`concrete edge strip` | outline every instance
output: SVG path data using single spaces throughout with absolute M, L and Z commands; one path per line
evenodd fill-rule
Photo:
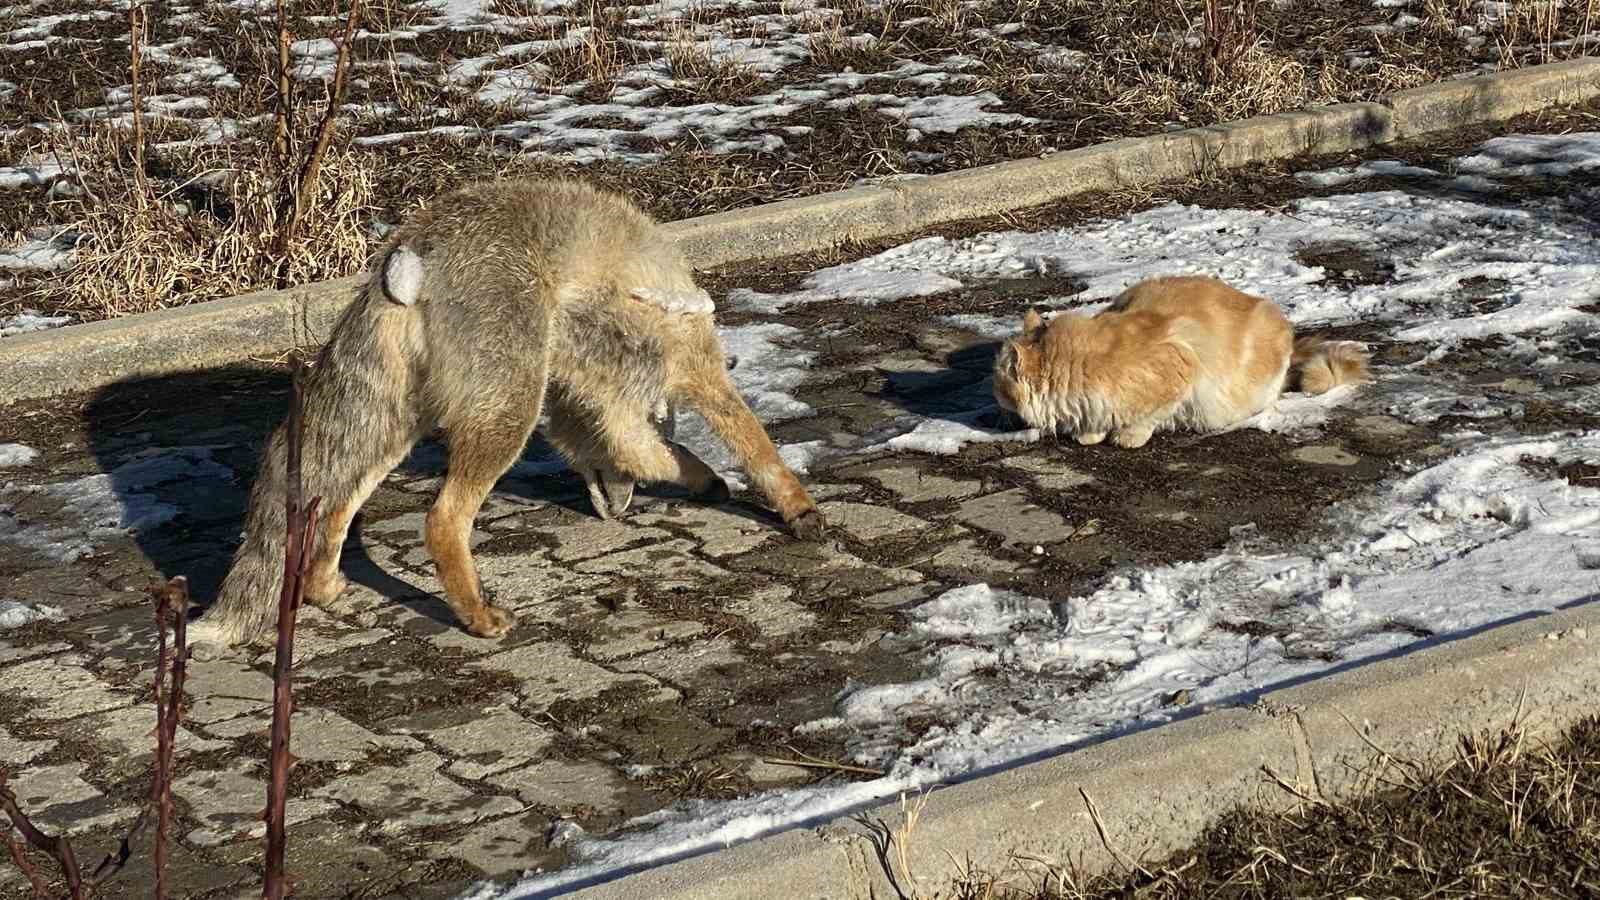
M 906 890 L 906 897 L 943 892 L 959 874 L 956 858 L 990 871 L 1002 871 L 1013 852 L 1065 864 L 1074 860 L 1091 873 L 1134 861 L 1149 863 L 1186 846 L 1231 805 L 1261 800 L 1282 807 L 1294 799 L 1270 780 L 1269 772 L 1309 796 L 1344 797 L 1363 787 L 1354 770 L 1380 751 L 1402 759 L 1448 752 L 1458 734 L 1505 726 L 1523 709 L 1533 737 L 1545 737 L 1600 706 L 1600 597 L 1599 593 L 1582 605 L 1494 627 L 1463 638 L 1265 692 L 1251 706 L 1222 708 L 931 792 L 906 847 L 910 871 L 925 893 Z M 664 900 L 782 897 L 794 900 L 859 900 L 896 896 L 877 853 L 883 839 L 864 823 L 902 823 L 899 800 L 814 828 L 792 830 L 562 894 L 596 900 L 648 897 Z M 1084 796 L 1092 798 L 1108 839 L 1102 844 Z
M 1580 103 L 1600 95 L 1600 58 L 1586 58 L 1442 82 L 1391 94 L 1380 102 L 1341 104 L 1144 137 L 1122 139 L 1046 156 L 791 200 L 668 223 L 697 268 L 811 252 L 840 244 L 913 233 L 939 224 L 994 215 L 1045 204 L 1089 192 L 1149 184 L 1308 154 L 1333 154 L 1510 118 L 1547 107 Z M 281 354 L 292 347 L 322 342 L 364 274 L 281 291 L 265 291 L 165 310 L 0 339 L 0 404 L 96 389 L 126 378 L 195 370 Z

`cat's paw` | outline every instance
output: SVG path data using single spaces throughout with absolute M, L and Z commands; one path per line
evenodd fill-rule
M 1127 428 L 1119 429 L 1112 437 L 1113 442 L 1121 448 L 1134 449 L 1144 446 L 1152 436 L 1154 430 L 1146 426 L 1136 428 Z
M 1106 432 L 1081 432 L 1074 434 L 1074 439 L 1078 444 L 1086 446 L 1095 445 L 1101 443 L 1106 437 Z

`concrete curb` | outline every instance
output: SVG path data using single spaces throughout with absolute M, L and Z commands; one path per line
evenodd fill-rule
M 1223 708 L 932 792 L 907 848 L 911 869 L 927 892 L 942 891 L 958 873 L 950 854 L 996 872 L 1013 852 L 1059 861 L 1077 860 L 1089 871 L 1103 871 L 1115 864 L 1099 839 L 1080 790 L 1095 801 L 1110 845 L 1129 857 L 1149 862 L 1186 845 L 1230 805 L 1262 798 L 1283 803 L 1286 793 L 1266 779 L 1263 767 L 1307 791 L 1315 783 L 1328 798 L 1347 795 L 1358 786 L 1352 768 L 1372 758 L 1374 746 L 1400 757 L 1447 751 L 1458 734 L 1503 726 L 1525 705 L 1530 733 L 1543 736 L 1600 707 L 1600 595 L 1596 593 L 1584 605 L 1495 627 L 1461 639 L 1263 693 L 1250 707 Z M 884 875 L 870 828 L 836 821 L 819 828 L 789 831 L 569 893 L 590 900 L 648 897 L 664 900 L 782 897 L 797 900 L 851 900 L 899 896 Z M 863 811 L 865 821 L 902 822 L 898 802 Z
M 1600 59 L 1587 58 L 1439 83 L 1392 94 L 1382 102 L 1342 104 L 1139 138 L 1123 139 L 1047 156 L 780 202 L 668 224 L 698 268 L 816 251 L 842 243 L 913 233 L 935 225 L 1023 209 L 1090 192 L 1185 178 L 1200 173 L 1311 154 L 1333 154 L 1505 119 L 1547 107 L 1582 102 L 1600 95 Z M 254 357 L 275 356 L 295 346 L 320 343 L 363 275 L 278 292 L 270 291 L 0 340 L 0 404 L 96 389 L 123 378 L 201 369 Z

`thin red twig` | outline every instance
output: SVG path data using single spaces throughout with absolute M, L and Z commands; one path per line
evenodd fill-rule
M 148 16 L 146 7 L 137 2 L 131 2 L 128 7 L 128 22 L 130 41 L 130 61 L 132 124 L 132 152 L 137 201 L 142 206 L 149 200 L 144 165 L 144 122 L 141 93 L 141 64 Z
M 81 870 L 69 840 L 64 836 L 50 836 L 40 831 L 17 805 L 15 795 L 7 785 L 5 772 L 0 772 L 0 810 L 4 811 L 14 827 L 30 845 L 56 859 L 62 871 L 71 900 L 83 900 L 85 893 Z
M 294 103 L 293 85 L 290 73 L 290 46 L 292 39 L 287 27 L 287 19 L 284 0 L 277 0 L 277 95 L 274 107 L 274 151 L 279 171 L 287 171 L 292 148 L 291 141 L 290 123 L 293 117 Z
M 171 786 L 174 774 L 173 758 L 176 734 L 180 718 L 187 659 L 186 626 L 189 598 L 186 578 L 180 576 L 172 579 L 156 592 L 157 602 L 156 613 L 162 661 L 157 673 L 156 696 L 157 722 L 157 750 L 152 788 L 151 802 L 157 812 L 157 826 L 153 856 L 156 900 L 166 897 L 167 840 L 174 811 Z M 166 663 L 166 631 L 168 619 L 173 625 L 173 650 L 169 667 Z M 170 673 L 168 688 L 163 697 L 162 684 Z
M 49 836 L 40 831 L 17 805 L 15 794 L 6 785 L 6 774 L 0 771 L 0 806 L 14 827 L 31 846 L 57 859 L 71 898 L 79 900 L 92 894 L 95 887 L 119 872 L 131 857 L 134 843 L 147 824 L 153 807 L 157 812 L 158 828 L 154 853 L 155 898 L 163 900 L 165 893 L 166 837 L 173 812 L 172 792 L 173 754 L 184 686 L 187 656 L 186 622 L 189 599 L 186 578 L 180 576 L 151 591 L 155 600 L 158 637 L 158 658 L 154 685 L 157 715 L 155 758 L 151 802 L 143 807 L 117 846 L 104 857 L 89 876 L 85 878 L 69 840 L 64 836 Z M 47 896 L 45 881 L 27 860 L 25 852 L 7 828 L 5 839 L 14 861 L 29 880 L 37 896 Z M 167 619 L 173 619 L 174 642 L 169 655 L 167 640 Z
M 36 897 L 42 898 L 47 897 L 47 883 L 27 858 L 26 851 L 13 834 L 9 825 L 5 830 L 5 837 L 8 848 L 14 862 L 31 884 Z
M 337 41 L 337 51 L 332 81 L 327 94 L 327 105 L 317 129 L 313 145 L 304 155 L 292 180 L 289 171 L 289 123 L 294 113 L 287 99 L 289 90 L 286 53 L 287 30 L 283 22 L 282 0 L 279 1 L 280 101 L 276 115 L 277 141 L 280 151 L 280 176 L 283 180 L 276 224 L 274 248 L 279 257 L 279 282 L 283 282 L 287 276 L 287 256 L 290 245 L 298 233 L 306 211 L 318 192 L 321 168 L 332 139 L 348 80 L 353 39 L 363 8 L 363 0 L 351 0 L 342 36 Z
M 286 439 L 287 523 L 283 588 L 280 593 L 274 673 L 274 704 L 270 738 L 268 799 L 264 817 L 268 825 L 263 898 L 282 900 L 288 886 L 284 870 L 286 843 L 285 812 L 289 771 L 295 760 L 289 749 L 291 736 L 293 644 L 298 610 L 303 599 L 304 583 L 312 555 L 320 496 L 303 506 L 301 434 L 303 413 L 303 366 L 297 357 L 293 363 L 293 386 Z

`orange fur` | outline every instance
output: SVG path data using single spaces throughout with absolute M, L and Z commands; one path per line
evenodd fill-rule
M 1360 344 L 1312 337 L 1294 338 L 1292 326 L 1273 302 L 1244 293 L 1214 278 L 1186 276 L 1151 279 L 1129 287 L 1098 315 L 1064 314 L 1047 323 L 1032 309 L 1024 317 L 1022 335 L 1004 343 L 995 367 L 994 392 L 999 404 L 1039 429 L 1068 432 L 1081 444 L 1096 444 L 1108 437 L 1120 446 L 1132 448 L 1144 445 L 1155 431 L 1183 427 L 1206 432 L 1232 427 L 1270 406 L 1282 392 L 1292 369 L 1306 392 L 1323 393 L 1336 385 L 1369 379 L 1366 352 Z

